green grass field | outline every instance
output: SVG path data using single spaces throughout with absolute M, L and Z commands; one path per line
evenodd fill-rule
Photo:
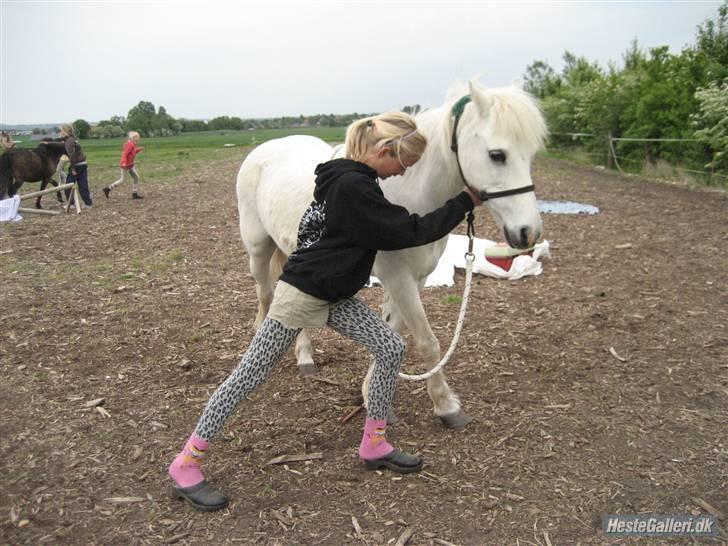
M 181 134 L 176 136 L 142 138 L 139 144 L 146 149 L 135 159 L 144 183 L 163 182 L 180 173 L 194 163 L 223 159 L 241 154 L 241 148 L 256 145 L 268 140 L 296 134 L 312 135 L 329 142 L 343 142 L 345 134 L 346 127 L 312 127 L 308 128 L 275 129 L 247 131 L 213 131 Z M 81 144 L 89 162 L 89 175 L 92 186 L 96 186 L 98 181 L 104 180 L 106 184 L 114 180 L 118 174 L 118 166 L 121 154 L 126 138 L 115 139 L 94 139 L 82 140 Z M 27 137 L 14 137 L 21 142 L 17 145 L 24 148 L 33 148 L 38 144 Z

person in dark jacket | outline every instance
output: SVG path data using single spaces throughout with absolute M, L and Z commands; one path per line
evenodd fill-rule
M 416 472 L 422 468 L 422 458 L 396 449 L 385 439 L 386 417 L 394 395 L 397 376 L 406 353 L 406 342 L 385 321 L 354 296 L 368 281 L 377 251 L 402 249 L 430 243 L 447 235 L 481 201 L 467 189 L 431 213 L 420 216 L 388 201 L 379 186 L 378 180 L 402 174 L 420 158 L 426 148 L 426 138 L 418 131 L 413 117 L 400 112 L 392 112 L 357 121 L 348 128 L 346 138 L 346 158 L 332 160 L 317 166 L 314 199 L 300 221 L 296 249 L 289 257 L 276 288 L 270 310 L 238 366 L 211 396 L 194 431 L 169 468 L 176 496 L 186 500 L 199 510 L 212 511 L 227 506 L 228 498 L 204 479 L 201 463 L 210 442 L 240 401 L 266 380 L 275 364 L 280 360 L 302 328 L 328 325 L 338 332 L 367 347 L 376 359 L 369 384 L 367 413 L 359 453 L 367 469 L 387 468 L 398 473 Z
M 91 208 L 93 203 L 88 183 L 88 167 L 85 154 L 82 150 L 80 143 L 76 140 L 73 127 L 67 124 L 61 127 L 60 135 L 65 144 L 66 152 L 70 163 L 68 175 L 66 181 L 68 183 L 76 182 L 78 187 L 81 198 L 87 208 Z M 71 190 L 66 190 L 66 197 L 70 198 Z

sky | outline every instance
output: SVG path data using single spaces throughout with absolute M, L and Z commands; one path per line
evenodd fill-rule
M 635 38 L 643 49 L 667 44 L 675 54 L 694 42 L 698 25 L 717 17 L 720 1 L 665 2 L 552 2 L 367 1 L 229 2 L 202 0 L 194 2 L 0 1 L 0 124 L 64 123 L 80 118 L 93 122 L 119 115 L 123 116 L 142 99 L 178 118 L 207 119 L 224 115 L 246 118 L 379 112 L 416 104 L 431 108 L 443 103 L 450 84 L 478 77 L 482 84 L 496 88 L 523 79 L 526 67 L 538 58 L 560 72 L 565 49 L 605 66 L 610 59 L 621 65 L 622 54 Z

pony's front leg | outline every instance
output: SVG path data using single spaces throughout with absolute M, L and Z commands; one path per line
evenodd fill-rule
M 45 190 L 50 181 L 53 185 L 57 187 L 58 185 L 55 181 L 49 178 L 44 178 L 41 183 L 40 190 L 41 191 Z M 42 195 L 39 195 L 36 200 L 36 204 L 35 205 L 36 209 L 42 209 L 41 201 L 42 199 Z M 57 195 L 60 202 L 63 203 L 63 201 L 60 196 L 61 192 L 57 192 Z
M 12 197 L 18 193 L 24 182 L 23 180 L 18 181 L 11 178 L 8 184 L 8 197 Z
M 414 281 L 400 284 L 393 290 L 388 290 L 413 338 L 416 349 L 423 362 L 424 366 L 429 370 L 437 365 L 441 357 L 440 345 L 429 324 L 420 297 L 419 288 Z M 458 397 L 451 390 L 442 371 L 440 371 L 427 380 L 427 389 L 434 406 L 434 412 L 446 427 L 460 430 L 473 420 L 463 411 Z

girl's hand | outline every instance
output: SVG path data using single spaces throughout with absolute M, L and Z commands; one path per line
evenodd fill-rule
M 482 204 L 483 202 L 470 188 L 466 187 L 464 190 L 470 197 L 473 202 L 474 206 L 478 206 Z

